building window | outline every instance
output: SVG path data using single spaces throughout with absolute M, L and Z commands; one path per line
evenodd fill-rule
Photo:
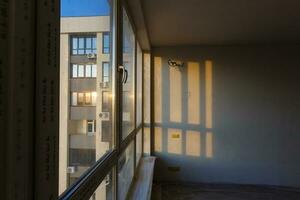
M 72 106 L 96 106 L 96 101 L 97 93 L 95 92 L 72 92 L 71 99 Z
M 110 52 L 110 36 L 108 32 L 104 33 L 103 34 L 103 48 L 102 50 L 103 54 L 109 54 Z
M 85 97 L 84 99 L 85 94 L 84 96 L 85 93 L 77 93 L 77 105 L 85 105 L 85 99 L 84 101 Z
M 96 121 L 94 120 L 87 120 L 87 133 L 90 134 L 94 134 L 92 133 L 96 132 Z
M 76 106 L 77 104 L 77 94 L 78 93 L 74 92 L 72 94 L 71 100 L 72 98 L 72 106 Z
M 97 65 L 95 64 L 80 65 L 76 64 L 72 64 L 72 74 L 71 72 L 72 78 L 96 78 L 97 76 Z
M 72 67 L 72 76 L 73 78 L 77 78 L 78 76 L 78 65 L 73 64 Z
M 109 82 L 109 63 L 107 62 L 103 62 L 102 67 L 102 82 Z
M 71 166 L 90 166 L 94 163 L 96 158 L 96 154 L 95 149 L 78 149 L 70 148 L 69 151 L 69 161 Z
M 71 43 L 72 55 L 85 55 L 93 53 L 96 54 L 97 48 L 97 41 L 96 36 L 72 36 Z
M 87 105 L 92 105 L 91 94 L 92 93 L 85 93 L 85 102 L 83 102 Z
M 93 78 L 97 77 L 97 65 L 93 64 L 91 67 L 91 77 L 95 77 Z
M 91 77 L 91 65 L 86 65 L 85 68 L 85 77 Z

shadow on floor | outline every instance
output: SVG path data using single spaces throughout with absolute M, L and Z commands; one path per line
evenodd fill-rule
M 212 184 L 200 184 L 178 183 L 153 183 L 152 194 L 152 200 L 300 200 L 300 189 L 295 188 L 279 187 L 264 186 L 242 185 L 234 185 Z

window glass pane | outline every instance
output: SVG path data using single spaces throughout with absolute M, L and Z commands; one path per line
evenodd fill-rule
M 78 40 L 76 37 L 73 37 L 72 40 L 72 49 L 74 50 L 78 48 L 77 46 Z
M 110 42 L 109 38 L 109 36 L 110 38 L 109 33 L 104 33 L 103 36 L 103 53 L 105 54 L 109 53 Z
M 79 43 L 78 41 L 78 48 L 80 49 L 84 49 L 84 38 L 82 37 L 78 39 Z
M 102 123 L 102 141 L 111 141 L 112 139 L 110 134 L 106 134 L 110 132 L 111 132 L 112 128 L 112 123 L 111 125 L 110 121 L 112 117 L 111 114 L 110 114 L 112 110 L 112 106 L 111 101 L 112 101 L 111 92 L 109 91 L 103 91 L 102 96 L 102 111 L 104 115 Z
M 91 49 L 92 47 L 92 38 L 87 37 L 86 40 L 86 49 Z
M 137 116 L 136 123 L 137 127 L 141 124 L 142 120 L 142 66 L 142 51 L 138 43 L 137 45 L 137 78 L 137 82 L 136 86 L 137 92 L 136 91 L 137 96 L 136 111 L 136 118 Z
M 105 111 L 109 111 L 110 105 L 110 101 L 109 92 L 103 92 L 102 105 L 102 110 Z
M 72 53 L 74 55 L 75 55 L 79 52 L 77 50 L 73 50 Z
M 140 130 L 136 136 L 136 165 L 137 167 L 142 156 L 142 129 L 140 129 Z
M 65 31 L 61 33 L 60 64 L 61 73 L 60 76 L 60 114 L 59 118 L 60 122 L 59 155 L 59 194 L 65 191 L 71 184 L 75 182 L 108 151 L 114 148 L 114 116 L 113 107 L 115 86 L 114 77 L 110 82 L 109 87 L 103 87 L 99 84 L 102 80 L 102 63 L 106 62 L 110 63 L 115 61 L 115 55 L 106 55 L 99 58 L 85 55 L 96 53 L 97 49 L 97 41 L 102 41 L 102 33 L 106 32 L 110 35 L 116 35 L 110 30 L 115 30 L 113 16 L 113 0 L 73 1 L 67 0 L 63 0 L 61 4 L 61 28 Z M 102 95 L 104 91 L 107 94 L 105 98 L 105 110 L 103 110 L 102 103 Z M 106 42 L 106 46 L 109 50 L 113 46 L 112 41 Z M 78 78 L 75 80 L 69 80 L 73 76 Z M 113 74 L 109 73 L 110 76 L 115 77 Z M 92 197 L 98 200 L 97 193 L 96 197 Z M 88 7 L 94 9 L 84 9 Z M 101 69 L 99 72 L 97 66 Z M 77 67 L 73 66 L 74 63 Z
M 112 170 L 104 179 L 102 182 L 95 191 L 89 199 L 90 200 L 113 200 L 114 198 L 114 189 L 113 191 L 114 183 L 115 179 L 114 178 Z
M 83 48 L 82 50 L 78 50 L 78 54 L 81 55 L 85 54 L 85 52 Z
M 77 105 L 77 94 L 78 93 L 74 92 L 72 94 L 72 105 L 75 106 Z
M 110 71 L 109 67 L 109 63 L 108 62 L 104 62 L 103 65 L 102 80 L 102 82 L 109 82 L 109 69 Z
M 72 77 L 74 78 L 78 77 L 78 66 L 75 64 L 73 64 L 72 67 Z
M 118 200 L 125 200 L 131 183 L 133 178 L 134 168 L 134 152 L 133 143 L 131 143 L 127 148 L 123 154 L 121 156 L 118 161 Z
M 92 105 L 96 105 L 97 96 L 97 92 L 93 92 L 91 93 L 92 97 Z
M 84 93 L 78 93 L 77 100 L 77 105 L 84 105 Z
M 72 135 L 70 139 L 71 142 L 69 158 L 70 160 L 70 164 L 73 166 L 82 166 L 78 169 L 81 170 L 85 170 L 83 169 L 87 166 L 89 166 L 94 162 L 95 158 L 95 152 L 91 149 L 79 149 L 74 146 L 74 144 L 76 140 L 77 135 Z
M 85 93 L 85 104 L 87 105 L 91 105 L 92 104 L 91 93 Z
M 89 132 L 93 132 L 94 131 L 93 124 L 94 121 L 90 120 L 88 120 L 88 122 L 87 127 L 88 125 L 87 130 Z
M 106 63 L 104 65 L 103 75 L 107 77 L 109 76 L 109 65 L 110 64 Z
M 97 48 L 97 41 L 96 37 L 93 37 L 92 40 L 92 47 L 95 51 Z
M 85 77 L 91 77 L 91 72 L 92 68 L 91 65 L 86 65 L 86 66 L 85 70 L 86 68 L 85 73 Z
M 135 95 L 134 88 L 135 82 L 134 84 L 135 76 L 134 66 L 135 54 L 135 39 L 132 27 L 129 20 L 125 10 L 123 8 L 123 65 L 125 69 L 127 72 L 127 81 L 123 83 L 123 107 L 122 105 L 123 110 L 123 114 L 122 133 L 122 137 L 123 139 L 133 131 L 134 127 L 134 109 L 135 111 L 134 103 Z M 130 51 L 127 50 L 130 49 Z
M 92 65 L 92 77 L 97 77 L 97 65 Z
M 87 131 L 88 135 L 93 136 L 96 131 L 96 121 L 94 120 L 87 120 Z
M 85 54 L 89 54 L 93 53 L 91 49 L 85 49 Z
M 78 77 L 84 77 L 84 65 L 78 65 Z

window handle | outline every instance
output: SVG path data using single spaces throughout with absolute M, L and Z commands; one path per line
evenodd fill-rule
M 121 82 L 124 83 L 125 73 L 124 74 L 125 69 L 124 66 L 120 65 L 118 69 L 118 71 L 122 73 L 122 77 Z
M 125 76 L 124 85 L 127 81 L 128 77 L 128 71 L 129 70 L 125 69 Z

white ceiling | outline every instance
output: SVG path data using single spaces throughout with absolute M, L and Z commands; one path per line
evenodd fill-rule
M 296 43 L 300 42 L 300 0 L 141 0 L 151 44 L 153 46 L 186 45 L 220 45 L 243 44 L 262 44 L 285 43 Z

